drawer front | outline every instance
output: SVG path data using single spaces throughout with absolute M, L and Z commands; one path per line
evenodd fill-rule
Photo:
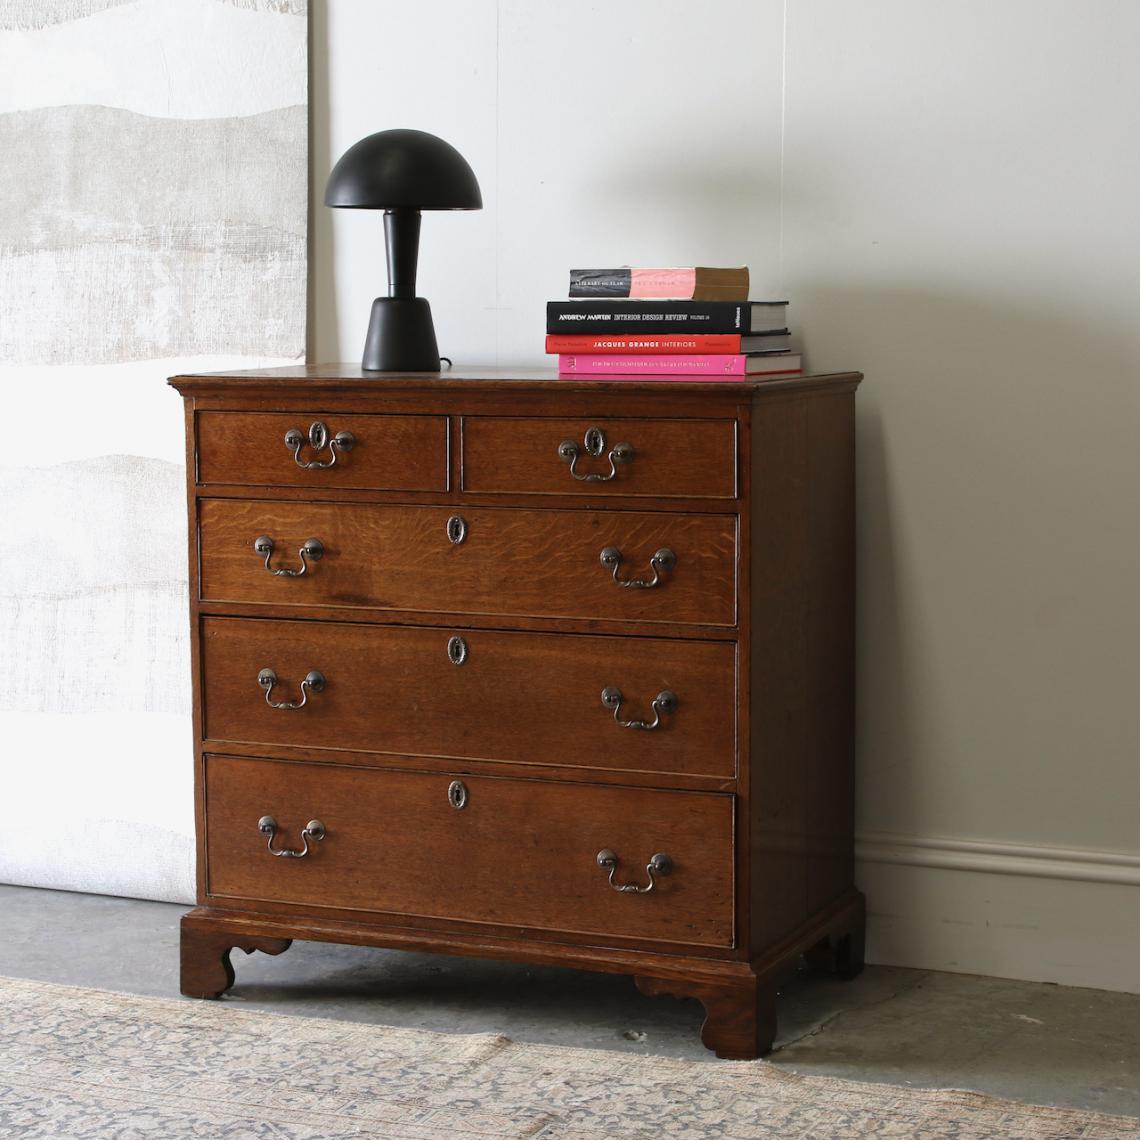
M 448 490 L 448 420 L 443 416 L 365 415 L 314 412 L 296 413 L 199 412 L 197 416 L 198 483 L 219 484 L 423 491 Z M 311 439 L 313 424 L 324 425 L 324 438 L 318 433 Z
M 462 431 L 462 486 L 467 492 L 569 495 L 616 495 L 734 499 L 737 493 L 736 424 L 731 420 L 566 419 L 464 417 Z
M 206 761 L 207 889 L 212 905 L 263 901 L 672 942 L 725 947 L 733 944 L 733 797 L 725 795 L 464 776 L 462 793 L 450 792 L 451 776 L 209 756 Z M 673 864 L 648 893 L 616 892 L 596 855 L 605 849 L 615 854 L 614 883 L 649 885 L 648 862 L 662 852 Z M 301 832 L 312 819 L 323 825 L 324 834 L 302 858 L 273 858 L 258 822 L 267 815 L 274 820 L 273 849 L 305 850 Z
M 564 511 L 329 504 L 214 499 L 200 501 L 201 587 L 203 600 L 302 606 L 313 605 L 455 613 L 734 625 L 735 619 L 736 517 L 728 515 Z M 299 553 L 313 539 L 320 544 L 319 559 Z M 657 584 L 648 588 L 625 584 L 631 581 Z
M 212 741 L 492 760 L 614 770 L 735 776 L 736 734 L 736 648 L 735 643 L 387 626 L 207 617 L 201 620 L 205 737 Z M 324 687 L 305 686 L 302 708 L 275 708 L 267 701 L 299 703 L 302 681 L 313 670 L 324 676 Z M 625 728 L 614 717 L 624 720 L 658 725 L 653 729 Z M 620 703 L 602 703 L 607 688 L 621 692 Z M 271 689 L 258 676 L 268 668 L 278 679 Z M 676 694 L 673 709 L 661 693 Z

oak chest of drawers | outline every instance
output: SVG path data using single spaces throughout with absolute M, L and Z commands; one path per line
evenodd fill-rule
M 182 919 L 182 993 L 215 998 L 233 984 L 232 949 L 281 953 L 293 938 L 476 955 L 632 974 L 644 992 L 695 996 L 706 1006 L 703 1040 L 722 1057 L 754 1057 L 772 1045 L 776 987 L 806 952 L 848 977 L 862 967 L 863 903 L 852 877 L 854 374 L 749 383 L 555 380 L 549 373 L 474 372 L 395 376 L 340 365 L 173 378 L 186 409 L 198 845 L 198 906 Z

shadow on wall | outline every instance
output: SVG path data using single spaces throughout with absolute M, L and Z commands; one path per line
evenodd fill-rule
M 1140 556 L 1135 497 L 1140 481 L 1136 376 L 1140 341 L 1128 327 L 1091 329 L 1074 311 L 1010 303 L 1010 297 L 940 293 L 918 286 L 840 288 L 809 281 L 790 284 L 792 324 L 800 330 L 811 372 L 861 368 L 867 375 L 858 397 L 858 824 L 859 830 L 1134 850 L 1140 788 L 1135 779 L 1135 678 L 1140 675 L 1140 608 L 1134 603 Z
M 312 0 L 309 9 L 310 50 L 309 55 L 309 127 L 308 330 L 307 345 L 309 362 L 336 362 L 342 359 L 337 317 L 335 281 L 336 250 L 331 211 L 324 204 L 325 183 L 332 167 L 330 132 L 331 117 L 329 67 L 328 0 Z

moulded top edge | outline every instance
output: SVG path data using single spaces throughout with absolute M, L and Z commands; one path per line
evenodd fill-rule
M 441 392 L 508 391 L 516 395 L 594 394 L 685 395 L 703 394 L 716 398 L 799 394 L 821 389 L 852 388 L 862 380 L 862 373 L 852 372 L 768 379 L 756 378 L 728 381 L 710 381 L 676 378 L 651 380 L 644 377 L 610 378 L 599 380 L 559 377 L 553 369 L 464 368 L 431 373 L 367 373 L 356 364 L 300 365 L 278 368 L 175 375 L 167 381 L 181 393 L 263 390 L 268 392 L 301 389 L 324 392 L 337 391 L 378 394 L 401 391 Z

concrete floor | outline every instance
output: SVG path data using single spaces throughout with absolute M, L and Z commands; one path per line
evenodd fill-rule
M 1033 1103 L 1086 1108 L 1140 1117 L 1140 996 L 981 977 L 872 966 L 852 983 L 806 974 L 790 983 L 779 999 L 780 1032 L 771 1062 L 793 1071 L 912 1086 L 966 1088 Z M 643 997 L 626 977 L 437 956 L 298 942 L 280 957 L 233 955 L 238 982 L 224 999 L 247 1008 L 454 1032 L 499 1032 L 519 1040 L 718 1062 L 698 1041 L 702 1010 L 696 1001 Z M 168 997 L 178 996 L 178 921 L 185 908 L 167 904 L 0 885 L 0 975 Z

